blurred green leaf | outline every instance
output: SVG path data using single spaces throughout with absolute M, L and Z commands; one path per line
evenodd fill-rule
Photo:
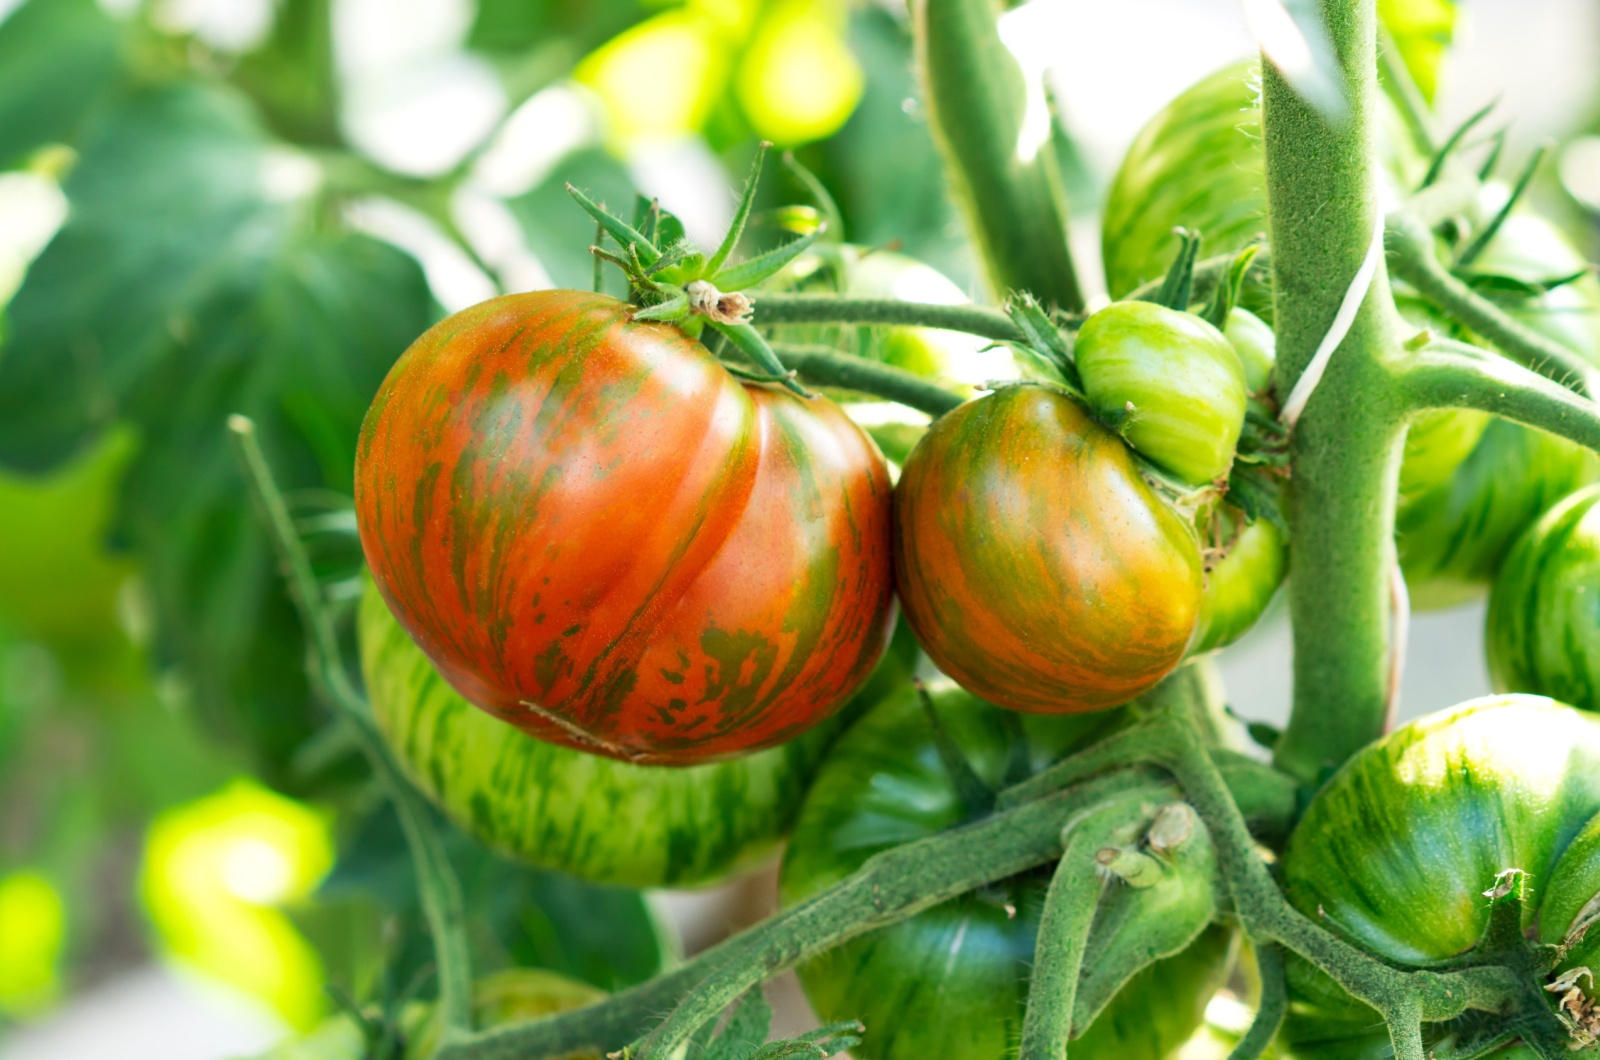
M 1383 24 L 1398 47 L 1402 60 L 1427 102 L 1432 102 L 1437 92 L 1439 77 L 1444 58 L 1453 39 L 1458 12 L 1457 0 L 1378 0 L 1378 11 Z
M 441 819 L 450 858 L 460 879 L 473 936 L 475 967 L 480 973 L 509 965 L 550 969 L 611 991 L 651 978 L 676 957 L 655 916 L 639 891 L 591 884 L 569 876 L 521 865 L 500 857 Z M 404 954 L 391 954 L 390 975 L 403 982 L 433 958 L 418 902 L 410 857 L 397 817 L 387 803 L 364 819 L 341 849 L 338 863 L 323 884 L 318 898 L 337 902 L 369 897 L 400 919 Z
M 119 45 L 123 30 L 92 0 L 28 0 L 0 23 L 0 168 L 10 168 L 30 152 L 46 143 L 71 141 L 87 113 L 115 83 L 119 70 Z
M 367 403 L 393 360 L 428 323 L 432 305 L 419 267 L 396 249 L 320 223 L 315 163 L 270 141 L 244 99 L 222 88 L 181 83 L 138 94 L 102 114 L 65 189 L 72 207 L 71 220 L 35 263 L 11 307 L 12 334 L 0 358 L 0 461 L 33 471 L 68 457 L 111 423 L 128 419 L 139 428 L 143 445 L 124 481 L 117 536 L 142 558 L 156 614 L 157 640 L 165 658 L 180 662 L 196 703 L 223 731 L 246 732 L 272 778 L 313 729 L 297 623 L 277 579 L 224 436 L 224 417 L 235 410 L 254 416 L 277 474 L 288 488 L 350 488 L 356 434 Z
M 338 145 L 341 141 L 338 123 L 339 87 L 334 63 L 331 0 L 283 0 L 277 6 L 272 31 L 263 44 L 241 59 L 231 78 L 252 97 L 262 109 L 270 125 L 283 136 L 302 143 Z

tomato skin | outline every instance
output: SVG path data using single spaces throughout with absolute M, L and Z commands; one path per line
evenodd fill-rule
M 1486 644 L 1491 677 L 1496 689 L 1549 695 L 1587 710 L 1600 710 L 1600 626 L 1595 609 L 1600 590 L 1600 486 L 1593 485 L 1569 496 L 1539 519 L 1513 547 L 1495 581 L 1489 601 Z
M 374 587 L 369 586 L 359 607 L 358 630 L 363 674 L 377 724 L 410 778 L 462 828 L 511 858 L 601 883 L 635 887 L 699 886 L 713 883 L 767 859 L 790 828 L 810 778 L 848 710 L 788 743 L 728 761 L 674 768 L 622 762 L 539 740 L 475 708 L 448 685 L 395 619 Z M 908 679 L 916 647 L 899 639 L 862 694 L 876 696 Z
M 1248 391 L 1252 395 L 1264 394 L 1270 390 L 1276 353 L 1275 335 L 1271 327 L 1253 312 L 1236 306 L 1229 313 L 1224 323 L 1223 333 L 1233 347 L 1243 370 Z
M 1600 807 L 1600 718 L 1536 695 L 1503 695 L 1471 701 L 1408 724 L 1360 751 L 1315 795 L 1290 839 L 1284 859 L 1287 893 L 1295 905 L 1338 934 L 1391 961 L 1414 965 L 1454 957 L 1476 945 L 1488 920 L 1488 905 L 1481 895 L 1501 870 L 1516 867 L 1530 873 L 1523 923 L 1532 923 L 1558 857 Z
M 1049 387 L 1010 386 L 959 407 L 936 421 L 907 460 L 896 493 L 896 574 L 905 615 L 934 662 L 962 686 L 996 704 L 1027 712 L 1066 713 L 1104 709 L 1126 703 L 1173 669 L 1183 657 L 1194 629 L 1201 591 L 1200 560 L 1192 529 L 1145 485 L 1125 445 L 1064 394 Z
M 823 1020 L 858 1018 L 869 1028 L 861 1045 L 851 1050 L 861 1060 L 1002 1060 L 1013 1055 L 1023 1016 L 1038 921 L 1051 872 L 1048 866 L 975 891 L 825 952 L 797 969 L 807 996 Z M 879 704 L 837 742 L 811 788 L 784 859 L 781 883 L 783 903 L 790 906 L 848 876 L 875 852 L 921 838 L 962 823 L 964 812 L 957 790 L 943 767 L 914 693 L 902 693 Z M 1204 1005 L 1226 974 L 1232 949 L 1227 930 L 1209 927 L 1187 950 L 1141 970 L 1069 1048 L 1076 1060 L 1159 1060 L 1171 1054 L 1201 1022 Z M 1006 774 L 1012 750 L 1002 712 L 957 688 L 935 686 L 932 692 L 942 721 L 983 779 L 997 785 Z M 1124 725 L 1124 711 L 1089 715 L 1021 717 L 1030 767 L 1036 769 Z
M 1150 461 L 1191 485 L 1203 485 L 1227 476 L 1244 422 L 1247 392 L 1243 368 L 1234 347 L 1221 332 L 1201 318 L 1148 302 L 1117 302 L 1089 316 L 1078 333 L 1073 355 L 1089 403 L 1106 422 L 1119 422 L 1123 438 Z
M 892 594 L 887 469 L 871 441 L 833 403 L 737 383 L 701 345 L 670 326 L 633 322 L 626 304 L 586 292 L 548 291 L 498 298 L 453 315 L 424 334 L 395 365 L 368 413 L 358 452 L 355 500 L 364 550 L 384 598 L 448 681 L 474 704 L 542 739 L 634 761 L 681 765 L 731 756 L 784 742 L 826 717 L 868 676 L 886 641 Z

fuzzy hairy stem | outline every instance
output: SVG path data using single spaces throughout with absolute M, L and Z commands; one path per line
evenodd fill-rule
M 1396 276 L 1413 286 L 1422 296 L 1456 320 L 1485 338 L 1506 356 L 1563 385 L 1591 395 L 1600 394 L 1600 374 L 1577 353 L 1522 324 L 1450 272 L 1437 260 L 1429 228 L 1403 211 L 1390 217 L 1386 240 L 1387 258 Z
M 1256 1015 L 1249 1029 L 1230 1054 L 1228 1060 L 1256 1060 L 1263 1055 L 1276 1036 L 1289 1007 L 1285 963 L 1282 949 L 1277 944 L 1267 943 L 1257 946 L 1256 959 L 1261 982 L 1261 995 Z
M 229 418 L 228 427 L 259 513 L 271 537 L 283 574 L 303 624 L 307 642 L 306 670 L 319 696 L 334 708 L 356 737 L 356 741 L 397 811 L 412 857 L 421 899 L 433 943 L 445 1042 L 471 1031 L 472 978 L 464 904 L 458 880 L 449 862 L 430 808 L 404 775 L 372 719 L 368 705 L 345 671 L 332 619 L 306 553 L 257 438 L 253 421 L 237 414 Z
M 1029 291 L 1042 303 L 1073 312 L 1082 308 L 1082 296 L 1069 249 L 1067 211 L 1060 174 L 1050 140 L 1049 114 L 1041 85 L 1032 85 L 998 33 L 996 0 L 919 0 L 911 5 L 916 51 L 931 129 L 945 159 L 957 199 L 964 209 L 995 295 Z
M 1002 342 L 1022 342 L 1027 338 L 1004 312 L 971 304 L 950 305 L 910 302 L 893 299 L 854 298 L 823 294 L 757 293 L 752 296 L 755 323 L 762 327 L 786 324 L 837 324 L 913 326 L 959 331 Z
M 1400 384 L 1416 409 L 1459 408 L 1479 409 L 1570 440 L 1589 449 L 1600 451 L 1600 405 L 1516 363 L 1468 344 L 1446 340 L 1425 347 L 1404 370 Z
M 774 344 L 773 349 L 784 367 L 797 372 L 802 379 L 814 385 L 835 387 L 873 395 L 925 412 L 934 418 L 947 413 L 964 402 L 964 397 L 911 372 L 886 364 L 824 348 Z
M 1386 719 L 1390 568 L 1394 562 L 1393 513 L 1406 412 L 1393 393 L 1385 352 L 1398 347 L 1400 329 L 1381 261 L 1361 308 L 1291 436 L 1292 477 L 1289 505 L 1297 568 L 1289 588 L 1294 637 L 1294 707 L 1275 756 L 1280 767 L 1308 782 L 1380 734 Z M 1278 349 L 1277 392 L 1281 403 L 1310 363 L 1370 248 L 1378 211 L 1374 128 L 1377 111 L 1375 13 L 1371 0 L 1323 0 L 1321 7 L 1345 82 L 1349 111 L 1344 121 L 1332 125 L 1298 95 L 1268 60 L 1263 62 L 1263 116 Z
M 1088 812 L 1066 828 L 1064 849 L 1049 886 L 1041 916 L 1017 1060 L 1059 1060 L 1068 1053 L 1077 989 L 1090 932 L 1105 884 L 1096 870 L 1095 852 L 1110 842 L 1110 832 L 1127 821 L 1130 809 L 1123 800 L 1112 800 Z

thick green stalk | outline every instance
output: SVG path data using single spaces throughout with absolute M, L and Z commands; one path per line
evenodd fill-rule
M 1261 995 L 1256 1016 L 1250 1028 L 1230 1054 L 1228 1060 L 1256 1060 L 1264 1054 L 1276 1036 L 1287 1012 L 1288 1002 L 1285 961 L 1282 949 L 1277 944 L 1268 943 L 1257 946 L 1256 957 L 1261 983 Z
M 998 5 L 992 0 L 917 0 L 912 9 L 917 56 L 931 128 L 944 156 L 957 198 L 964 209 L 996 295 L 1003 297 L 1013 291 L 1029 291 L 1043 304 L 1070 310 L 1082 309 L 1083 300 L 1069 250 L 1066 205 L 1051 139 L 1051 118 L 1042 86 L 1028 86 L 1024 72 L 1001 40 L 997 27 Z
M 1393 389 L 1385 352 L 1399 347 L 1400 331 L 1381 260 L 1361 309 L 1334 355 L 1291 438 L 1293 469 L 1290 510 L 1295 548 L 1289 600 L 1294 631 L 1295 696 L 1291 719 L 1276 752 L 1279 766 L 1309 782 L 1382 732 L 1387 716 L 1387 668 L 1393 513 L 1405 411 Z M 1377 113 L 1375 18 L 1373 0 L 1323 0 L 1322 10 L 1345 77 L 1350 113 L 1335 126 L 1302 100 L 1269 62 L 1263 62 L 1263 114 L 1278 344 L 1277 394 L 1282 402 L 1313 359 L 1372 243 L 1377 217 L 1374 126 Z
M 1563 437 L 1600 452 L 1600 405 L 1545 377 L 1493 353 L 1463 343 L 1442 340 L 1419 352 L 1407 366 L 1400 380 L 1405 394 L 1416 409 L 1455 408 L 1477 409 Z
M 447 1042 L 470 1033 L 472 981 L 465 912 L 459 882 L 445 852 L 431 809 L 404 775 L 373 721 L 367 704 L 347 675 L 333 626 L 309 560 L 258 441 L 254 422 L 237 414 L 227 422 L 253 496 L 277 552 L 282 571 L 306 631 L 308 675 L 319 694 L 354 732 L 359 746 L 395 808 L 411 852 L 418 887 L 433 943 L 439 988 L 439 1008 Z

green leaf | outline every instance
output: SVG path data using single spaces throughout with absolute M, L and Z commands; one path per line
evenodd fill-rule
M 272 129 L 297 142 L 336 146 L 342 142 L 338 124 L 339 84 L 334 65 L 331 0 L 284 0 L 276 5 L 273 28 L 265 42 L 240 60 L 230 77 L 260 105 Z
M 283 782 L 288 759 L 314 728 L 297 621 L 277 579 L 226 441 L 223 424 L 228 413 L 243 412 L 258 420 L 263 444 L 287 487 L 350 489 L 355 440 L 366 405 L 393 360 L 429 321 L 433 306 L 419 268 L 399 251 L 368 238 L 322 227 L 311 197 L 317 173 L 312 163 L 269 140 L 246 102 L 224 88 L 178 84 L 138 94 L 101 113 L 65 188 L 73 214 L 33 266 L 10 307 L 12 331 L 0 363 L 0 463 L 36 471 L 63 461 L 115 422 L 132 422 L 143 443 L 123 482 L 116 536 L 142 559 L 157 621 L 157 645 L 165 661 L 179 663 L 187 689 L 216 730 L 248 736 L 269 776 Z
M 1452 42 L 1458 13 L 1456 0 L 1378 0 L 1377 8 L 1381 20 L 1398 47 L 1402 60 L 1425 99 L 1431 103 L 1437 92 L 1439 75 L 1444 57 Z
M 28 153 L 47 143 L 74 141 L 85 117 L 113 86 L 120 73 L 119 50 L 123 29 L 106 15 L 94 0 L 29 0 L 0 22 L 0 168 L 12 167 Z

